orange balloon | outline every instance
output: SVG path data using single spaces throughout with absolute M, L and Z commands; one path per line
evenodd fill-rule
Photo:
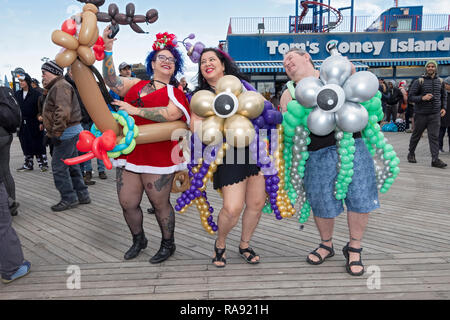
M 82 45 L 78 47 L 77 52 L 82 62 L 88 66 L 90 66 L 94 64 L 96 60 L 95 57 L 95 55 L 91 48 L 90 48 L 86 46 Z
M 61 30 L 55 30 L 52 34 L 52 41 L 56 44 L 64 48 L 71 50 L 75 50 L 78 48 L 79 44 L 76 38 L 69 34 Z
M 60 67 L 64 68 L 69 66 L 76 60 L 77 56 L 77 52 L 73 50 L 69 50 L 67 49 L 55 56 L 55 61 Z
M 86 11 L 82 13 L 82 21 L 78 39 L 81 46 L 82 45 L 88 45 L 92 40 L 95 35 L 96 30 L 97 26 L 97 18 L 95 14 L 90 11 Z

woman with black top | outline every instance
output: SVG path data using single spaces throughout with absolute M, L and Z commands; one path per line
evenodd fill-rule
M 344 211 L 342 200 L 337 200 L 333 194 L 337 173 L 336 165 L 338 161 L 338 156 L 334 132 L 324 136 L 310 134 L 311 142 L 308 147 L 309 157 L 306 163 L 305 171 L 304 184 L 307 198 L 311 205 L 315 222 L 320 234 L 321 240 L 319 247 L 310 253 L 306 260 L 309 264 L 318 265 L 335 255 L 332 238 L 335 218 Z M 349 230 L 349 241 L 343 249 L 343 253 L 346 259 L 346 269 L 349 274 L 359 276 L 365 273 L 361 258 L 361 241 L 368 222 L 369 213 L 379 207 L 374 164 L 371 156 L 361 137 L 361 132 L 353 133 L 356 150 L 354 156 L 353 166 L 354 174 L 349 185 L 345 204 L 347 208 L 347 219 Z M 319 72 L 314 69 L 314 65 L 309 54 L 302 49 L 291 49 L 284 57 L 284 66 L 288 77 L 296 83 L 307 77 L 319 77 Z M 287 105 L 293 98 L 287 89 L 281 99 L 282 110 L 286 111 Z
M 226 265 L 225 251 L 226 247 L 226 239 L 229 233 L 238 222 L 243 208 L 242 225 L 242 230 L 239 248 L 240 255 L 248 264 L 256 264 L 260 262 L 260 257 L 249 247 L 249 243 L 260 219 L 266 198 L 264 176 L 260 173 L 259 166 L 250 163 L 249 148 L 235 149 L 233 161 L 225 157 L 223 163 L 218 166 L 213 178 L 214 189 L 221 189 L 223 197 L 223 206 L 218 216 L 218 231 L 215 246 L 215 254 L 212 261 L 215 266 L 220 268 Z M 212 48 L 207 48 L 202 53 L 199 65 L 198 86 L 196 90 L 209 90 L 213 92 L 219 79 L 226 75 L 234 75 L 243 81 L 243 77 L 239 72 L 237 67 L 228 55 L 220 50 Z M 196 121 L 203 120 L 191 112 L 191 129 L 194 130 Z

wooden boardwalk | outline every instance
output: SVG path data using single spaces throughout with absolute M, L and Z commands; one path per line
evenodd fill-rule
M 349 238 L 345 213 L 336 219 L 334 239 L 336 255 L 321 266 L 311 266 L 304 261 L 307 253 L 316 247 L 320 241 L 312 217 L 300 232 L 297 218 L 278 221 L 271 215 L 264 214 L 251 243 L 263 261 L 258 265 L 247 265 L 237 254 L 240 235 L 240 223 L 232 232 L 227 243 L 228 265 L 223 269 L 217 269 L 210 263 L 215 237 L 208 235 L 201 226 L 197 211 L 191 208 L 183 215 L 177 214 L 175 235 L 177 251 L 169 260 L 159 265 L 152 265 L 147 261 L 159 249 L 160 231 L 154 216 L 145 214 L 144 226 L 149 242 L 148 248 L 134 261 L 123 261 L 123 255 L 131 243 L 129 231 L 122 216 L 115 190 L 115 171 L 108 172 L 108 180 L 99 180 L 95 174 L 96 184 L 89 187 L 92 203 L 59 213 L 52 212 L 49 207 L 59 201 L 59 196 L 54 186 L 51 172 L 32 171 L 19 173 L 14 170 L 22 164 L 23 158 L 18 139 L 14 139 L 11 154 L 11 166 L 16 183 L 17 199 L 20 203 L 19 215 L 13 218 L 13 225 L 21 240 L 25 256 L 32 264 L 32 272 L 26 277 L 7 285 L 0 284 L 0 299 L 270 299 L 450 299 L 450 169 L 432 169 L 426 134 L 419 144 L 416 154 L 418 164 L 407 164 L 406 157 L 410 134 L 402 133 L 387 133 L 388 141 L 393 144 L 401 160 L 401 173 L 389 192 L 380 196 L 381 208 L 371 214 L 363 245 L 363 261 L 368 272 L 362 277 L 352 277 L 345 272 L 345 261 L 341 250 Z M 210 188 L 209 197 L 217 213 L 220 208 L 220 196 Z M 80 270 L 80 289 L 71 289 L 73 270 Z M 450 164 L 450 152 L 441 155 L 441 159 Z M 148 209 L 148 200 L 144 197 L 141 208 Z M 171 195 L 174 202 L 177 195 Z

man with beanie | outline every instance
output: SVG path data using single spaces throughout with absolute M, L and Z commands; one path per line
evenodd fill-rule
M 42 65 L 42 80 L 44 87 L 48 92 L 44 105 L 42 115 L 47 135 L 52 141 L 54 147 L 52 159 L 52 168 L 55 186 L 60 193 L 61 199 L 59 203 L 50 208 L 54 211 L 61 211 L 69 209 L 81 204 L 87 204 L 91 202 L 89 193 L 83 179 L 79 165 L 67 166 L 61 159 L 72 158 L 78 156 L 76 145 L 79 133 L 83 130 L 80 122 L 82 117 L 78 99 L 72 86 L 63 78 L 63 69 L 57 65 L 54 61 L 48 61 Z
M 447 94 L 443 80 L 438 77 L 437 72 L 438 65 L 436 61 L 430 59 L 425 66 L 425 74 L 412 83 L 407 100 L 415 104 L 414 111 L 415 111 L 414 120 L 414 130 L 410 139 L 409 152 L 407 158 L 409 163 L 416 163 L 415 154 L 415 150 L 424 130 L 427 129 L 429 143 L 432 159 L 431 166 L 439 168 L 444 168 L 448 165 L 438 158 L 439 154 L 439 135 L 441 119 L 446 113 L 447 99 Z
M 18 135 L 23 153 L 25 158 L 24 163 L 17 171 L 28 171 L 33 170 L 33 160 L 35 156 L 42 172 L 48 170 L 48 163 L 46 154 L 46 150 L 43 143 L 44 139 L 44 135 L 38 120 L 38 100 L 41 94 L 32 87 L 32 79 L 28 74 L 24 74 L 18 76 L 19 84 L 21 89 L 15 92 L 15 97 L 20 106 L 22 117 L 22 121 Z

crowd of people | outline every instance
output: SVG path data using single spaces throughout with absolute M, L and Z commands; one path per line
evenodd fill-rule
M 58 213 L 92 201 L 87 187 L 94 185 L 91 161 L 69 167 L 60 160 L 80 155 L 75 146 L 80 132 L 91 128 L 93 122 L 81 99 L 69 68 L 66 73 L 55 61 L 48 61 L 41 66 L 43 90 L 39 88 L 39 82 L 25 73 L 19 77 L 20 87 L 15 96 L 22 112 L 22 121 L 18 134 L 25 161 L 17 171 L 33 171 L 35 157 L 41 171 L 48 171 L 48 163 L 46 146 L 50 146 L 51 167 L 55 185 L 61 200 L 50 208 Z M 111 31 L 108 26 L 104 31 L 105 58 L 103 62 L 103 76 L 114 97 L 113 104 L 133 117 L 137 125 L 142 125 L 182 120 L 194 131 L 194 123 L 204 120 L 190 111 L 189 100 L 193 93 L 203 89 L 214 92 L 218 81 L 226 75 L 234 75 L 243 82 L 245 78 L 229 55 L 216 48 L 205 48 L 201 54 L 198 67 L 198 82 L 195 91 L 190 90 L 184 77 L 177 81 L 183 70 L 183 57 L 176 45 L 167 42 L 161 47 L 154 47 L 146 59 L 149 80 L 141 80 L 133 76 L 132 66 L 125 62 L 120 64 L 116 73 L 113 57 L 114 40 L 107 37 Z M 185 164 L 174 162 L 170 153 L 176 141 L 138 144 L 130 154 L 114 159 L 118 200 L 126 223 L 129 227 L 132 245 L 124 254 L 125 261 L 136 258 L 148 243 L 143 224 L 142 198 L 144 192 L 152 206 L 147 212 L 155 214 L 161 233 L 161 245 L 157 253 L 150 259 L 150 263 L 161 263 L 175 253 L 175 211 L 169 199 L 175 172 L 185 169 Z M 437 62 L 430 61 L 426 64 L 424 75 L 411 83 L 379 80 L 385 122 L 396 122 L 400 116 L 412 132 L 407 161 L 415 163 L 415 149 L 422 134 L 427 128 L 433 167 L 443 168 L 447 165 L 438 158 L 439 152 L 444 150 L 443 141 L 446 131 L 450 136 L 450 118 L 446 113 L 450 77 L 443 80 L 437 76 Z M 258 264 L 262 259 L 249 244 L 260 220 L 266 197 L 265 180 L 260 168 L 251 162 L 247 146 L 245 164 L 237 164 L 236 159 L 225 159 L 213 175 L 214 189 L 220 189 L 223 196 L 223 204 L 218 216 L 218 231 L 212 254 L 212 264 L 219 268 L 226 267 L 226 243 L 228 235 L 242 217 L 242 230 L 238 252 L 248 264 Z M 311 135 L 310 156 L 306 166 L 305 186 L 320 236 L 320 245 L 307 256 L 306 261 L 313 265 L 321 264 L 334 255 L 333 234 L 335 218 L 344 211 L 343 202 L 334 198 L 332 190 L 326 191 L 336 178 L 336 137 L 332 133 L 326 136 Z M 349 231 L 349 241 L 342 251 L 346 259 L 346 269 L 349 274 L 359 276 L 365 272 L 361 256 L 363 235 L 369 221 L 369 213 L 379 207 L 374 165 L 371 157 L 361 138 L 361 133 L 354 133 L 356 151 L 354 165 L 355 175 L 362 177 L 351 183 L 345 201 Z M 14 184 L 9 167 L 9 152 L 13 135 L 4 131 L 0 125 L 0 154 L 2 165 L 0 180 L 0 265 L 3 282 L 10 282 L 27 274 L 32 264 L 24 259 L 19 240 L 11 225 L 11 217 L 18 213 Z M 291 49 L 284 57 L 284 68 L 289 79 L 296 83 L 309 76 L 319 77 L 310 55 L 301 49 Z M 289 102 L 296 98 L 286 91 L 271 98 L 275 108 L 285 111 Z M 107 179 L 104 162 L 97 160 L 97 171 L 100 179 Z M 322 172 L 335 172 L 325 177 Z

